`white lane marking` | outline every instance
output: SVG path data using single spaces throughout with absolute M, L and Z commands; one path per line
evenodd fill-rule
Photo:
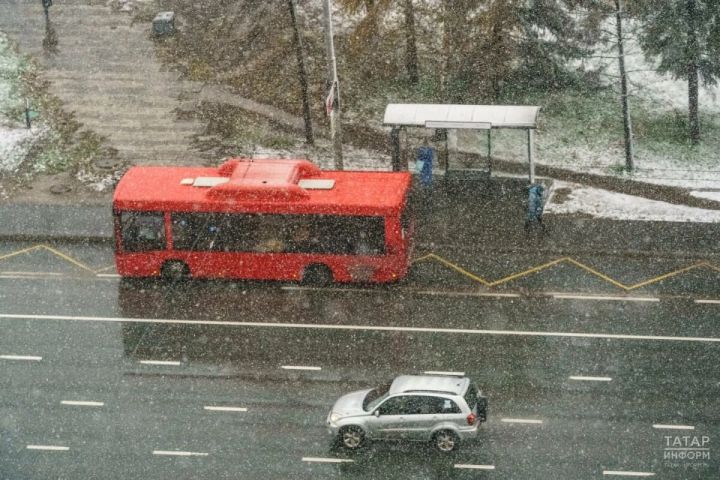
M 488 465 L 470 464 L 456 464 L 455 463 L 454 468 L 461 469 L 467 469 L 488 470 L 494 470 L 496 466 L 492 465 Z
M 298 366 L 288 365 L 284 365 L 280 368 L 287 370 L 303 370 L 316 371 L 320 371 L 322 367 L 312 366 Z
M 604 470 L 602 475 L 622 476 L 643 477 L 647 477 L 654 476 L 656 473 L 648 472 L 624 471 L 616 471 Z
M 39 356 L 34 356 L 14 355 L 0 355 L 0 359 L 11 360 L 35 361 L 41 361 L 43 357 Z
M 589 300 L 625 301 L 650 302 L 658 302 L 661 300 L 656 297 L 646 297 L 624 296 L 601 296 L 589 295 L 569 294 L 558 293 L 552 294 L 552 298 L 557 299 L 566 299 Z
M 415 327 L 325 324 L 250 322 L 199 320 L 162 319 L 80 316 L 50 315 L 6 314 L 0 314 L 0 319 L 33 320 L 54 320 L 94 322 L 168 324 L 201 325 L 294 329 L 340 330 L 355 331 L 379 331 L 464 334 L 483 335 L 543 337 L 574 338 L 614 339 L 621 340 L 646 340 L 692 342 L 713 343 L 720 343 L 720 338 L 714 337 L 690 337 L 674 336 L 627 334 L 565 332 L 506 330 L 493 330 L 449 328 Z
M 208 453 L 202 452 L 180 451 L 153 450 L 152 455 L 179 456 L 208 456 Z
M 140 360 L 139 363 L 149 365 L 163 365 L 176 366 L 180 366 L 182 362 L 178 361 L 172 361 L 150 360 Z
M 431 375 L 452 376 L 458 376 L 462 377 L 465 376 L 465 372 L 442 371 L 424 371 L 423 373 L 427 375 Z
M 31 450 L 35 450 L 56 451 L 68 451 L 69 447 L 65 446 L 45 445 L 28 445 L 27 444 L 26 449 Z
M 317 463 L 354 463 L 354 460 L 350 459 L 336 458 L 314 457 L 302 457 L 302 462 Z
M 118 274 L 109 274 L 97 273 L 96 275 L 97 277 L 106 278 L 119 278 L 122 277 Z
M 404 292 L 423 295 L 434 295 L 480 297 L 503 298 L 518 298 L 523 295 L 516 293 L 484 292 L 470 292 L 454 291 L 432 290 L 417 290 L 410 288 L 400 289 Z M 289 291 L 319 291 L 342 292 L 359 292 L 364 293 L 382 291 L 378 289 L 366 288 L 356 288 L 346 287 L 342 288 L 324 287 L 306 287 L 294 285 L 283 285 L 279 289 Z
M 244 407 L 240 407 L 218 406 L 204 406 L 204 409 L 210 411 L 236 412 L 246 412 L 249 410 L 248 409 Z
M 570 381 L 571 380 L 580 381 L 597 381 L 608 382 L 613 381 L 611 377 L 589 376 L 569 376 Z
M 694 299 L 695 303 L 702 304 L 720 304 L 720 300 L 706 299 Z
M 104 406 L 104 402 L 90 401 L 79 401 L 67 400 L 63 400 L 62 399 L 61 404 L 65 405 L 74 406 L 90 406 L 99 407 Z
M 506 418 L 501 418 L 501 422 L 508 423 L 530 424 L 542 424 L 543 422 L 542 420 L 534 419 L 528 419 Z
M 694 426 L 684 425 L 659 424 L 654 424 L 652 428 L 659 429 L 665 429 L 686 430 L 694 430 L 695 428 Z
M 448 291 L 436 290 L 415 290 L 409 289 L 410 294 L 411 293 L 422 295 L 441 296 L 450 296 L 473 297 L 507 298 L 518 298 L 522 296 L 517 293 L 499 293 L 477 292 Z

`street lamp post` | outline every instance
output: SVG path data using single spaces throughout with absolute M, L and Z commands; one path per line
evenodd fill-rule
M 330 0 L 323 1 L 323 8 L 325 28 L 325 38 L 326 50 L 328 59 L 327 74 L 329 89 L 328 100 L 325 104 L 330 117 L 330 123 L 331 137 L 333 145 L 333 154 L 336 170 L 343 170 L 342 142 L 341 125 L 341 101 L 339 84 L 337 72 L 337 67 L 334 47 Z
M 53 5 L 52 0 L 42 0 L 46 22 L 49 22 L 49 7 Z

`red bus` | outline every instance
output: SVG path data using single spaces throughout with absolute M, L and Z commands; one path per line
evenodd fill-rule
M 307 160 L 263 160 L 231 159 L 216 168 L 190 167 L 131 167 L 122 178 L 114 191 L 113 204 L 116 270 L 122 277 L 219 278 L 304 281 L 316 283 L 341 282 L 392 282 L 405 276 L 408 270 L 412 234 L 407 205 L 411 179 L 408 172 L 323 171 Z

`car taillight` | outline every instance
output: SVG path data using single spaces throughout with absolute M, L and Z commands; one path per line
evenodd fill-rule
M 476 416 L 474 413 L 470 413 L 466 418 L 468 425 L 472 425 L 474 424 L 476 420 Z

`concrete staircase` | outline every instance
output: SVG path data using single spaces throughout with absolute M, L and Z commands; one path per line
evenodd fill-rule
M 203 85 L 181 80 L 177 73 L 165 70 L 155 55 L 153 40 L 149 37 L 150 25 L 146 23 L 132 24 L 132 14 L 118 11 L 101 2 L 90 0 L 58 0 L 50 9 L 50 20 L 57 37 L 57 45 L 52 52 L 42 46 L 46 32 L 46 24 L 41 0 L 0 0 L 0 29 L 17 42 L 21 52 L 31 56 L 44 67 L 43 77 L 50 82 L 50 93 L 62 100 L 67 111 L 73 111 L 85 128 L 107 137 L 110 145 L 119 151 L 120 159 L 130 164 L 157 164 L 196 165 L 201 163 L 200 154 L 191 148 L 189 137 L 202 132 L 202 124 L 191 120 L 178 120 L 174 111 L 183 96 L 196 96 Z

